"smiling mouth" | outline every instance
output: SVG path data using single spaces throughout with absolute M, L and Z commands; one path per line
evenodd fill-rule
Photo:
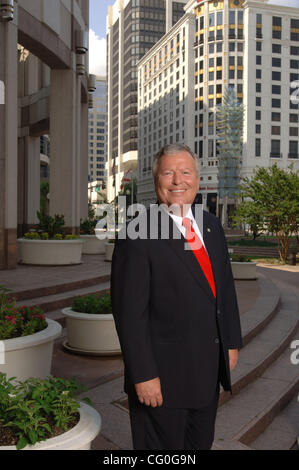
M 170 190 L 170 192 L 175 193 L 181 193 L 186 191 L 186 189 L 182 189 L 184 190 Z

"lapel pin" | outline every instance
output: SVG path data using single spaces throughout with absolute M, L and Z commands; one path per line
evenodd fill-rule
M 211 232 L 211 229 L 209 228 L 206 229 L 208 230 L 206 231 Z

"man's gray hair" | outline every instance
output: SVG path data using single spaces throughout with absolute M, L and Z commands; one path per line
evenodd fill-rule
M 172 155 L 174 156 L 183 151 L 189 153 L 191 157 L 195 160 L 196 169 L 198 175 L 200 168 L 200 164 L 198 156 L 192 152 L 192 151 L 188 146 L 181 144 L 167 144 L 154 156 L 152 168 L 152 173 L 154 178 L 156 178 L 160 159 L 165 155 Z

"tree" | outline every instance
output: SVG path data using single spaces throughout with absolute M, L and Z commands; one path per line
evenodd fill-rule
M 254 224 L 256 231 L 267 231 L 275 234 L 277 239 L 279 254 L 282 261 L 286 262 L 289 244 L 289 240 L 292 234 L 298 237 L 299 227 L 299 200 L 298 196 L 299 178 L 298 171 L 293 171 L 292 165 L 286 170 L 279 168 L 276 164 L 269 168 L 258 168 L 251 179 L 245 178 L 240 186 L 240 195 L 243 200 L 236 209 L 236 213 L 234 219 L 236 223 L 247 223 L 250 225 Z
M 240 180 L 239 179 L 242 157 L 243 135 L 243 127 L 244 107 L 239 101 L 233 88 L 229 87 L 225 89 L 222 105 L 217 108 L 217 128 L 219 156 L 218 171 L 218 190 L 219 198 L 223 200 L 223 209 L 225 214 L 227 210 L 227 201 L 229 197 L 236 202 L 239 190 L 238 188 Z M 224 216 L 224 223 L 226 223 L 226 214 Z

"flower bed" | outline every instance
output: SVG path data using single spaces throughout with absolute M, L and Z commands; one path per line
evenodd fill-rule
M 47 319 L 41 309 L 37 307 L 17 307 L 14 299 L 7 297 L 9 290 L 0 285 L 0 368 L 1 372 L 6 373 L 8 377 L 14 377 L 19 380 L 25 380 L 31 377 L 37 377 L 44 378 L 49 375 L 51 370 L 52 356 L 54 340 L 60 336 L 62 329 L 61 325 L 57 322 Z
M 38 307 L 26 307 L 28 306 L 17 307 L 14 299 L 7 297 L 9 290 L 2 286 L 0 286 L 0 340 L 4 340 L 27 336 L 32 335 L 47 328 L 48 325 L 43 311 Z

